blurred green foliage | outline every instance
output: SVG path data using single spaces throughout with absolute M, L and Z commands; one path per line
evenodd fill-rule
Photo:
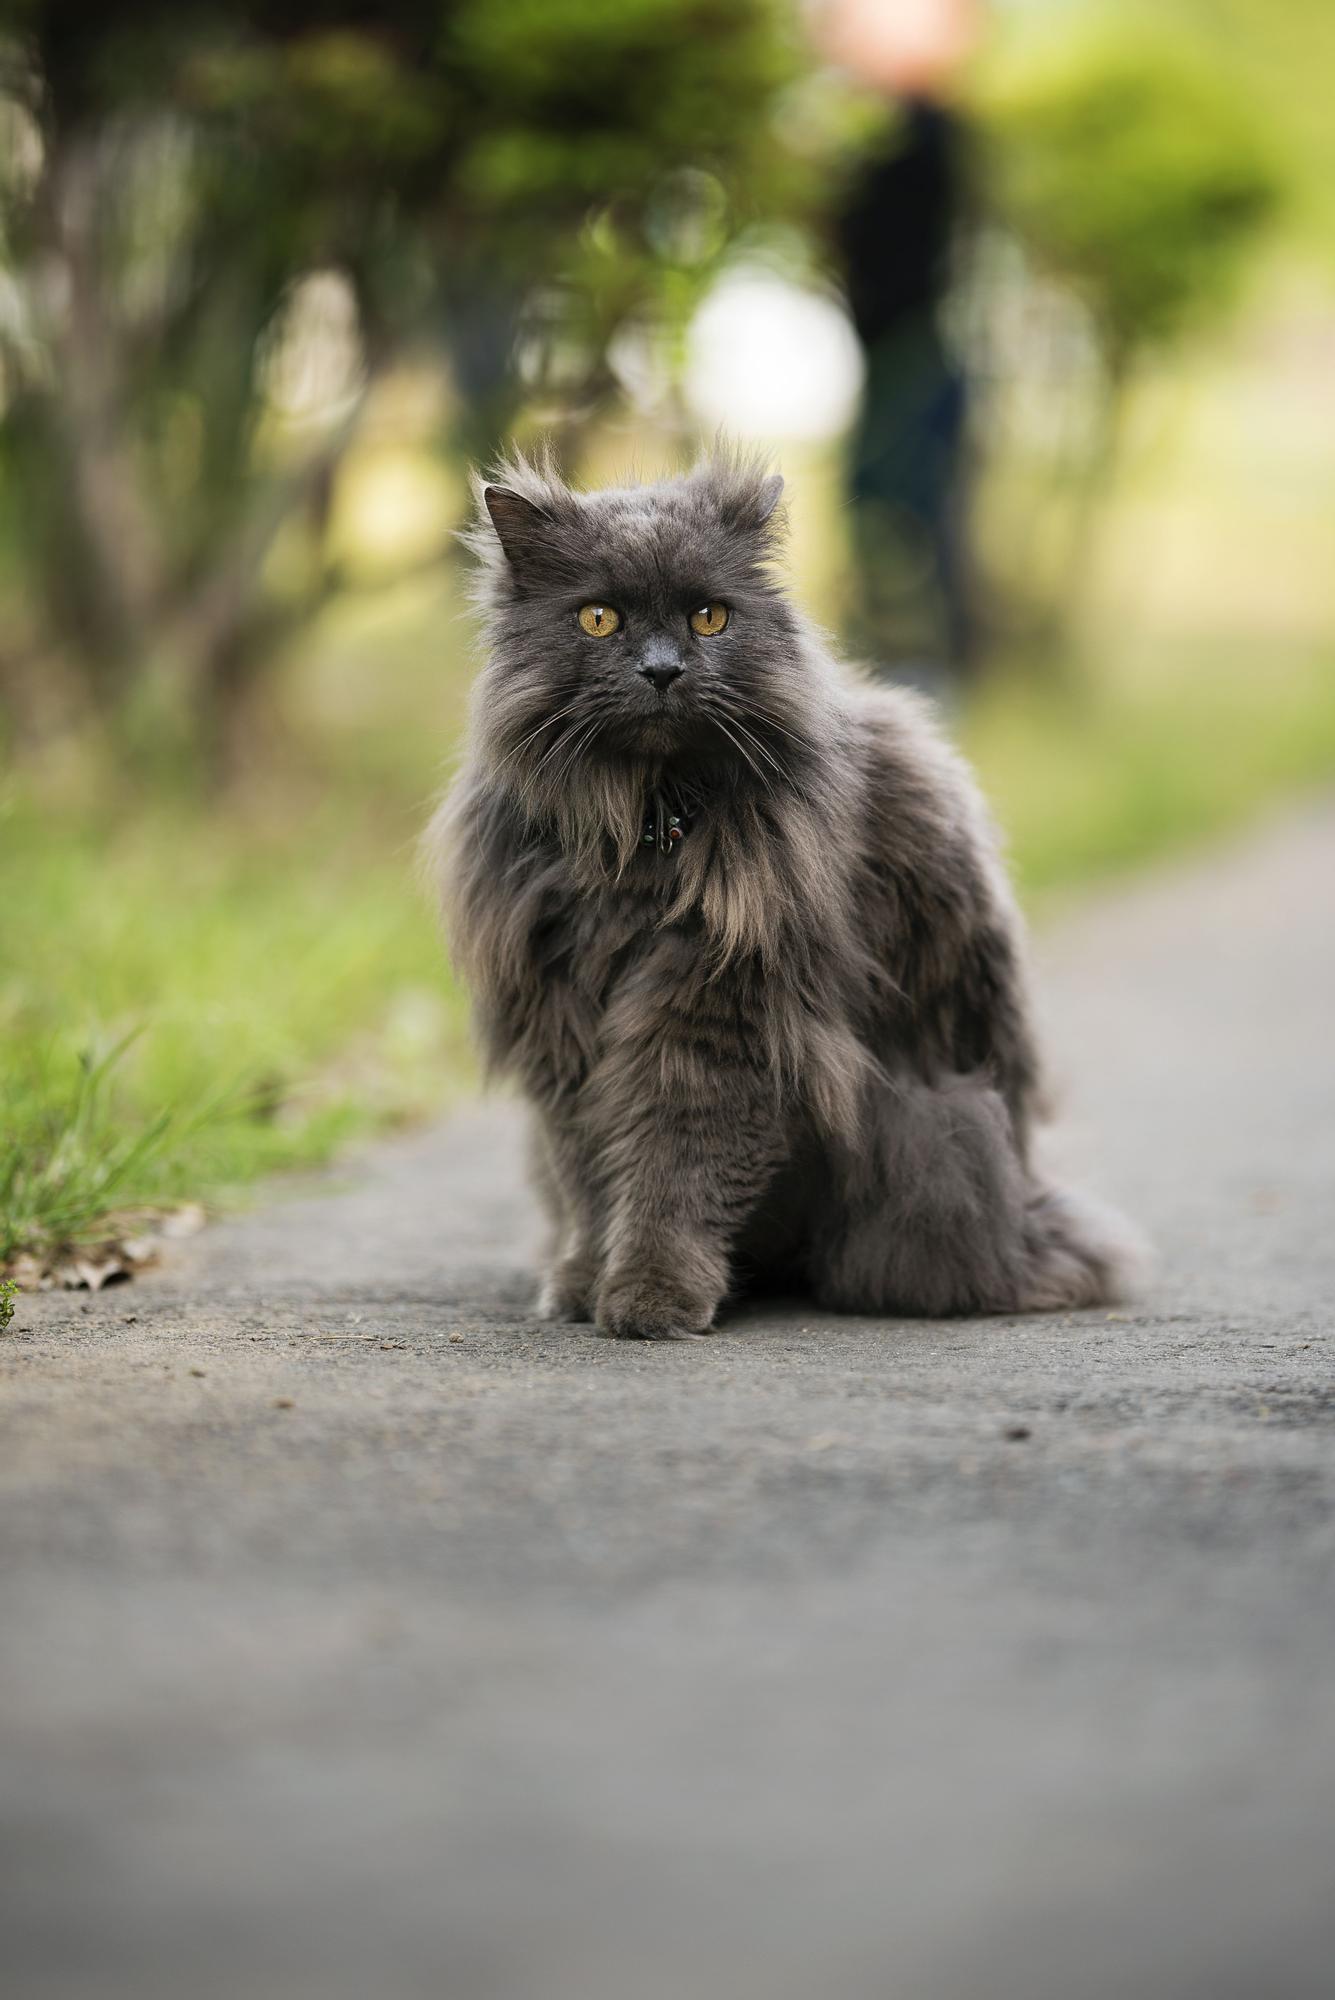
M 1326 0 L 1172 0 L 1162 11 L 1243 84 L 1252 114 L 1265 133 L 1267 145 L 1287 184 L 1285 224 L 1293 237 L 1328 258 L 1335 247 L 1335 119 L 1331 118 L 1330 80 L 1335 74 L 1335 11 Z
M 8 290 L 0 319 L 0 578 L 11 641 L 0 649 L 0 707 L 30 736 L 72 708 L 93 705 L 126 751 L 147 740 L 224 757 L 251 720 L 246 699 L 290 636 L 343 582 L 325 533 L 333 484 L 373 385 L 416 347 L 449 351 L 457 380 L 456 443 L 475 453 L 495 445 L 521 391 L 511 360 L 518 323 L 535 314 L 534 378 L 554 366 L 567 408 L 606 391 L 610 343 L 641 314 L 686 313 L 739 228 L 798 203 L 798 171 L 777 135 L 776 106 L 798 58 L 783 0 L 443 0 L 431 5 L 133 3 L 11 0 L 0 15 L 0 257 Z
M 691 311 L 734 247 L 763 235 L 818 263 L 822 218 L 859 151 L 882 140 L 886 114 L 816 73 L 790 0 L 392 0 L 372 11 L 352 0 L 108 0 L 0 0 L 0 612 L 0 712 L 15 740 L 30 743 L 92 713 L 118 754 L 194 776 L 245 761 L 264 726 L 267 679 L 293 637 L 353 581 L 328 529 L 340 474 L 378 384 L 408 359 L 448 360 L 456 389 L 449 416 L 454 451 L 483 456 L 528 408 L 547 429 L 573 431 L 616 398 L 637 341 L 640 377 L 671 373 Z M 1133 14 L 1034 9 L 1035 25 L 985 69 L 970 113 L 983 139 L 982 212 L 1088 305 L 1114 386 L 1145 343 L 1177 333 L 1223 303 L 1279 187 L 1256 115 L 1206 47 Z
M 1195 30 L 1180 1 L 1156 11 L 1094 4 L 1025 10 L 981 69 L 972 98 L 980 227 L 963 269 L 988 396 L 979 436 L 971 531 L 980 575 L 985 575 L 994 626 L 1025 643 L 1035 668 L 1050 681 L 1069 671 L 1124 437 L 1126 410 L 1136 379 L 1189 340 L 1207 337 L 1225 323 L 1294 202 L 1293 164 L 1278 143 L 1273 113 L 1261 105 L 1225 39 Z
M 1037 265 L 1072 287 L 1093 314 L 1115 374 L 1145 347 L 1178 335 L 1231 300 L 1261 224 L 1273 217 L 1284 188 L 1265 129 L 1245 88 L 1209 45 L 1134 13 L 1083 15 L 1001 64 L 980 96 L 985 202 L 1018 238 Z

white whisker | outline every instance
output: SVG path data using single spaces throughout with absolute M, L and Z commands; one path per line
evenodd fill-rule
M 716 710 L 711 710 L 711 719 L 738 751 L 764 786 L 768 795 L 773 796 L 773 787 L 767 775 L 757 763 L 745 746 L 731 731 Z
M 545 717 L 517 744 L 510 749 L 498 762 L 496 767 L 498 771 L 516 758 L 548 728 L 553 726 L 574 712 L 580 703 L 577 698 L 553 714 Z
M 747 713 L 758 718 L 787 737 L 802 748 L 804 739 L 784 724 L 769 710 L 751 701 L 748 705 Z
M 786 783 L 789 779 L 789 774 L 782 761 L 755 735 L 733 708 L 727 712 L 728 720 L 739 733 L 744 742 L 762 756 L 780 779 Z M 718 710 L 713 710 L 714 718 L 718 720 Z

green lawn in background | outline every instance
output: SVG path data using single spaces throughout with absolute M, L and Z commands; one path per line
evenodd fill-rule
M 422 1112 L 467 1072 L 461 998 L 445 976 L 430 911 L 413 878 L 412 843 L 308 824 L 256 832 L 238 819 L 158 808 L 109 826 L 92 813 L 53 820 L 11 800 L 0 818 L 0 1041 L 5 1049 L 0 1122 L 0 1260 L 52 1238 L 86 1237 L 106 1210 L 194 1197 L 223 1198 L 265 1172 L 320 1161 L 351 1136 Z
M 1270 801 L 1335 781 L 1335 654 L 1306 647 L 1253 644 L 1237 649 L 1215 644 L 1144 649 L 1133 664 L 1053 689 L 1000 677 L 983 691 L 956 731 L 979 774 L 1004 834 L 1017 884 L 1032 912 L 1041 915 L 1048 891 L 1071 889 L 1243 825 Z
M 415 879 L 413 845 L 431 787 L 432 733 L 408 722 L 434 672 L 429 661 L 398 687 L 404 708 L 397 742 L 384 733 L 396 707 L 389 683 L 350 675 L 325 719 L 329 764 L 313 785 L 275 810 L 214 812 L 124 799 L 42 810 L 13 786 L 0 808 L 0 1041 L 4 1048 L 0 1129 L 0 1257 L 94 1234 L 105 1211 L 192 1197 L 225 1201 L 265 1172 L 322 1161 L 352 1136 L 427 1113 L 473 1080 L 462 997 L 446 973 L 431 911 Z M 1215 644 L 1079 676 L 1055 689 L 998 680 L 959 724 L 1005 830 L 1018 880 L 1031 902 L 1236 825 L 1271 798 L 1335 776 L 1335 662 L 1302 648 L 1230 653 Z M 364 706 L 379 708 L 383 732 L 369 748 L 361 718 Z M 439 706 L 457 718 L 459 691 L 444 690 Z

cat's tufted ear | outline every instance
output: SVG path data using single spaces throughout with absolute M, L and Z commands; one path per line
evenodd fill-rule
M 505 487 L 485 486 L 483 500 L 502 549 L 512 569 L 518 572 L 533 568 L 545 549 L 553 527 L 552 519 L 546 512 L 519 494 Z
M 759 533 L 770 522 L 784 490 L 783 476 L 776 472 L 758 481 L 747 480 L 726 495 L 723 505 L 725 518 L 731 526 L 745 533 Z
M 756 496 L 753 526 L 761 527 L 769 520 L 778 505 L 784 489 L 784 480 L 782 474 L 774 473 L 763 481 Z

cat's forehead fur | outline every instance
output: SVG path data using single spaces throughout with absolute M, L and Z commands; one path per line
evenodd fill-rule
M 773 555 L 783 523 L 776 504 L 783 483 L 759 460 L 720 450 L 685 475 L 580 493 L 565 484 L 548 458 L 506 457 L 487 478 L 474 481 L 480 519 L 466 539 L 483 564 L 486 595 L 507 594 L 517 581 L 482 501 L 488 488 L 518 495 L 543 517 L 539 531 L 544 561 L 544 579 L 554 588 L 589 589 L 643 600 L 753 588 L 765 584 L 764 566 Z

